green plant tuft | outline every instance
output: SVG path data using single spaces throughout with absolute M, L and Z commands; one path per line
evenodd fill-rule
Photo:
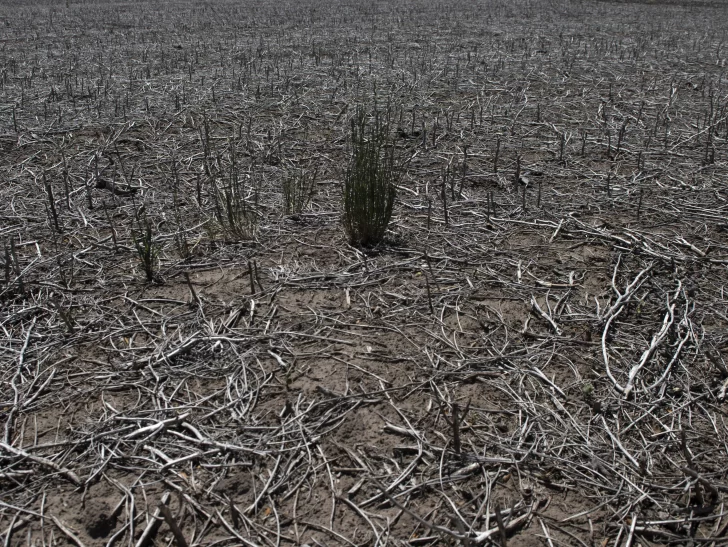
M 142 221 L 141 215 L 137 215 L 137 228 L 132 227 L 131 235 L 143 270 L 148 282 L 153 282 L 157 269 L 159 249 L 157 245 L 154 241 L 152 225 L 145 216 Z
M 358 108 L 351 122 L 352 157 L 344 178 L 343 193 L 343 203 L 344 209 L 343 222 L 345 230 L 352 245 L 367 247 L 381 242 L 390 221 L 396 194 L 396 184 L 399 180 L 403 169 L 396 159 L 394 146 L 389 135 L 389 125 L 376 110 L 370 124 L 364 108 Z
M 283 180 L 282 184 L 284 203 L 284 212 L 286 215 L 299 214 L 305 209 L 312 199 L 315 193 L 315 189 L 317 170 L 309 171 L 301 169 L 288 174 Z
M 244 183 L 236 177 L 227 184 L 214 182 L 214 212 L 217 223 L 224 234 L 231 239 L 244 240 L 252 240 L 256 233 L 258 217 L 254 205 L 248 202 L 246 198 L 246 188 Z M 258 197 L 258 190 L 254 188 L 252 199 L 257 205 Z

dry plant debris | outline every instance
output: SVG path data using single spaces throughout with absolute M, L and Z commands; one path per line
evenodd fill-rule
M 263 2 L 30 2 L 5 0 L 0 7 L 0 328 L 0 530 L 4 546 L 299 545 L 725 545 L 727 534 L 728 245 L 728 149 L 727 8 L 724 2 L 505 1 Z M 392 122 L 394 144 L 408 161 L 385 240 L 369 250 L 350 247 L 342 225 L 341 183 L 351 152 L 348 135 L 352 114 L 376 101 Z M 292 216 L 284 214 L 283 185 L 290 173 L 317 172 L 312 202 Z M 132 235 L 141 217 L 150 262 L 146 273 Z M 226 187 L 235 210 L 223 215 Z

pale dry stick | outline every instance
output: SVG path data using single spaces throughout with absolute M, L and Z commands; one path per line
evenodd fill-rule
M 459 515 L 453 514 L 449 515 L 450 520 L 454 523 L 459 533 L 463 536 L 467 536 L 472 530 L 466 531 L 465 527 L 465 523 L 459 516 Z M 463 547 L 471 547 L 469 536 L 465 539 L 463 539 Z M 400 515 L 402 512 L 400 510 Z
M 171 359 L 190 350 L 190 349 L 201 340 L 197 337 L 202 333 L 198 330 L 178 346 L 171 351 L 158 357 L 155 363 L 167 362 Z M 206 337 L 209 339 L 215 339 L 218 337 Z
M 564 222 L 564 221 L 563 217 L 559 222 L 559 223 L 549 240 L 548 242 L 550 245 L 554 241 L 561 229 Z
M 383 545 L 385 544 L 381 539 L 383 532 L 378 531 L 376 527 L 365 511 L 364 511 L 346 496 L 339 496 L 338 500 L 339 499 L 354 510 L 354 512 L 360 516 L 369 526 L 371 528 L 376 539 L 373 543 L 373 545 Z
M 275 359 L 283 371 L 287 371 L 289 367 L 281 357 L 281 356 L 269 350 L 268 353 L 270 355 Z
M 36 322 L 36 318 L 34 317 L 27 331 L 23 345 L 20 350 L 17 361 L 16 371 L 10 383 L 14 393 L 14 398 L 12 406 L 7 416 L 5 425 L 4 440 L 5 445 L 9 445 L 12 441 L 13 426 L 15 418 L 15 414 L 19 408 L 20 404 L 20 393 L 17 384 L 18 379 L 21 377 L 22 371 L 24 365 L 25 353 L 27 350 L 32 332 Z
M 682 349 L 691 337 L 690 331 L 687 331 L 685 337 L 681 339 L 671 359 L 665 366 L 665 368 L 661 376 L 654 382 L 647 387 L 647 390 L 650 391 L 654 389 L 663 383 L 667 377 L 671 370 L 673 365 L 678 359 L 682 351 Z M 687 316 L 687 306 L 684 314 Z
M 42 512 L 41 513 L 6 503 L 0 500 L 0 507 L 12 510 L 18 513 L 22 513 L 30 515 L 38 518 L 42 520 L 44 516 Z
M 529 271 L 527 271 L 526 274 L 533 278 L 536 283 L 537 284 L 543 287 L 551 289 L 554 288 L 571 288 L 576 286 L 572 279 L 569 283 L 554 283 L 542 280 L 536 277 Z
M 509 464 L 513 463 L 512 460 L 493 458 L 484 458 L 478 457 L 476 461 L 457 470 L 452 473 L 452 477 L 467 477 L 471 475 L 480 468 L 484 464 Z
M 22 407 L 24 408 L 30 406 L 44 391 L 54 378 L 56 373 L 57 368 L 53 368 L 47 378 L 31 397 L 24 401 L 23 400 Z M 71 357 L 68 359 L 60 360 L 60 364 L 68 360 L 74 359 L 76 357 Z
M 154 512 L 137 542 L 136 542 L 135 547 L 146 547 L 154 538 L 162 522 L 162 518 L 160 518 L 161 512 L 158 506 Z M 168 504 L 172 494 L 168 491 L 165 491 L 160 500 L 159 504 Z
M 698 131 L 694 134 L 688 136 L 681 139 L 674 145 L 668 150 L 668 154 L 672 154 L 681 146 L 694 139 L 698 139 L 700 135 L 706 132 L 713 131 L 716 126 L 724 122 L 728 119 L 728 115 L 721 118 L 716 120 L 715 120 L 709 125 Z
M 128 488 L 115 479 L 104 474 L 104 478 L 124 493 L 124 498 L 123 500 L 127 515 L 128 525 L 124 526 L 110 538 L 105 547 L 112 547 L 117 540 L 124 535 L 127 528 L 129 529 L 129 543 L 131 544 L 132 538 L 134 537 L 135 501 L 131 488 Z M 132 488 L 140 481 L 143 475 L 135 480 Z
M 682 467 L 681 469 L 684 473 L 697 481 L 711 493 L 711 503 L 715 504 L 719 501 L 720 497 L 719 491 L 728 492 L 728 487 L 719 485 L 716 486 L 714 483 L 706 479 L 693 469 L 690 467 Z
M 201 300 L 194 288 L 190 279 L 189 272 L 185 271 L 184 273 L 184 277 L 187 284 L 192 297 L 192 301 L 196 303 L 198 308 L 202 314 L 204 319 L 203 305 Z
M 683 237 L 679 237 L 675 240 L 679 243 L 689 248 L 695 252 L 695 253 L 704 258 L 706 257 L 706 253 L 694 245 L 690 243 Z
M 553 402 L 557 409 L 565 414 L 569 417 L 571 421 L 571 425 L 578 434 L 584 441 L 584 445 L 588 447 L 590 443 L 588 436 L 582 429 L 581 425 L 577 421 L 575 416 L 566 409 L 566 408 L 556 396 L 552 392 L 551 397 Z M 567 396 L 564 394 L 562 395 L 565 397 Z
M 225 519 L 218 508 L 215 513 L 225 529 L 244 545 L 251 547 L 259 547 L 259 545 L 245 538 L 238 533 L 233 526 L 228 523 Z
M 726 378 L 723 383 L 719 392 L 718 399 L 719 401 L 723 402 L 726 398 L 728 391 L 728 378 Z
M 3 442 L 0 442 L 0 448 L 10 454 L 20 457 L 28 459 L 38 464 L 64 476 L 75 485 L 79 486 L 83 483 L 75 472 L 59 465 L 54 462 L 43 457 L 37 456 L 30 454 L 24 450 L 13 447 Z
M 491 477 L 490 472 L 484 470 L 484 476 L 485 488 L 483 491 L 483 501 L 469 524 L 470 532 L 474 529 L 475 525 L 481 518 L 485 511 L 485 528 L 490 529 L 490 511 L 487 510 L 492 500 L 492 489 L 494 481 Z M 495 472 L 496 479 L 499 472 Z
M 111 536 L 107 542 L 105 547 L 111 547 L 125 534 L 127 530 L 127 526 L 124 526 L 121 528 Z M 131 536 L 133 533 L 133 528 L 130 532 Z
M 201 451 L 197 451 L 173 460 L 169 459 L 160 468 L 160 472 L 165 471 L 171 467 L 190 460 L 196 460 L 200 459 L 204 460 L 206 458 L 218 454 L 222 451 L 219 447 L 214 449 L 202 452 Z
M 318 452 L 321 456 L 329 478 L 329 486 L 331 490 L 332 496 L 330 517 L 329 522 L 329 526 L 332 530 L 334 527 L 334 519 L 336 511 L 336 501 L 338 497 L 337 492 L 335 487 L 335 483 L 328 460 L 320 444 L 316 444 L 316 448 Z
M 465 528 L 467 523 L 457 506 L 443 490 L 440 493 L 449 505 L 453 512 L 450 516 L 451 521 L 454 521 L 458 529 L 459 533 L 468 539 L 463 540 L 465 547 L 469 546 L 470 542 L 470 534 L 474 531 L 469 526 L 467 532 Z
M 616 284 L 616 278 L 619 267 L 621 263 L 621 254 L 620 254 L 616 263 L 611 280 L 611 284 L 612 288 L 618 297 L 617 301 L 609 308 L 605 314 L 607 317 L 623 306 L 632 295 L 637 288 L 645 281 L 642 276 L 650 272 L 653 266 L 652 263 L 638 273 L 635 277 L 625 288 L 623 294 L 618 290 Z
M 623 309 L 624 308 L 619 308 L 615 313 L 611 314 L 607 320 L 602 333 L 601 341 L 603 358 L 607 375 L 617 390 L 621 392 L 625 391 L 613 375 L 609 363 L 609 358 L 607 348 L 607 343 L 606 339 L 608 335 L 609 328 L 613 320 L 617 318 Z
M 602 354 L 605 366 L 605 371 L 617 390 L 622 394 L 625 390 L 613 375 L 609 363 L 609 359 L 606 340 L 611 323 L 621 312 L 624 308 L 624 305 L 631 297 L 644 280 L 642 276 L 651 271 L 652 265 L 640 271 L 637 275 L 625 288 L 624 293 L 620 293 L 616 286 L 616 277 L 621 258 L 621 254 L 614 269 L 612 280 L 612 284 L 613 290 L 618 294 L 618 300 L 604 313 L 607 317 L 601 338 L 602 346 Z
M 149 445 L 144 445 L 143 448 L 159 458 L 165 462 L 164 464 L 160 465 L 160 470 L 166 468 L 175 462 L 163 452 L 159 449 Z M 182 479 L 185 484 L 189 484 L 189 481 L 182 475 L 173 471 L 173 473 Z
M 23 277 L 42 257 L 35 257 L 21 272 L 17 273 L 15 278 L 7 284 L 7 288 L 0 292 L 0 299 L 7 293 L 8 293 L 15 284 L 18 283 L 22 291 L 24 286 L 23 283 Z
M 549 323 L 557 336 L 562 336 L 562 331 L 556 324 L 552 318 L 540 307 L 536 300 L 532 294 L 531 301 L 532 307 L 545 321 Z
M 613 434 L 609 427 L 603 414 L 600 416 L 604 428 L 607 432 L 610 437 L 613 441 L 619 448 L 622 452 L 637 470 L 642 469 L 638 462 L 627 450 L 622 444 L 620 440 Z
M 385 487 L 372 477 L 369 477 L 369 481 L 377 487 L 388 500 L 421 524 L 434 531 L 442 533 L 448 536 L 461 541 L 468 538 L 444 527 L 431 523 L 409 509 L 393 497 L 387 492 Z
M 189 503 L 198 513 L 200 515 L 207 519 L 211 518 L 211 514 L 204 510 L 201 504 L 198 502 L 188 494 L 184 487 L 177 484 L 166 478 L 162 478 L 161 482 L 177 492 L 180 499 L 183 499 Z M 219 503 L 225 500 L 218 496 L 215 498 Z
M 299 545 L 301 544 L 300 536 L 300 532 L 298 526 L 298 517 L 297 512 L 298 504 L 298 500 L 300 492 L 300 489 L 296 487 L 295 491 L 295 495 L 293 503 L 292 514 L 292 519 L 295 537 L 296 544 Z
M 634 536 L 635 529 L 637 522 L 637 518 L 636 514 L 632 514 L 630 528 L 625 546 L 626 547 L 631 547 Z
M 414 471 L 423 454 L 423 449 L 421 441 L 416 438 L 418 445 L 418 453 L 417 455 L 408 466 L 400 475 L 387 489 L 387 493 L 391 492 L 408 478 Z M 383 494 L 378 494 L 360 503 L 362 507 L 366 507 L 377 501 L 383 497 Z M 364 469 L 368 471 L 368 468 Z
M 89 474 L 84 481 L 84 487 L 94 483 L 99 474 L 103 473 L 103 472 L 109 464 L 113 458 L 117 456 L 113 450 L 108 450 L 108 456 L 98 464 L 96 465 L 96 469 Z M 102 445 L 102 457 L 105 450 L 105 445 Z
M 361 471 L 366 472 L 371 472 L 371 470 L 364 461 L 360 458 L 358 454 L 351 449 L 345 445 L 341 444 L 334 440 L 332 440 L 332 443 L 339 448 L 345 451 L 353 461 L 357 463 L 361 467 Z
M 275 503 L 271 503 L 271 509 L 273 513 L 274 517 L 276 521 L 276 536 L 275 547 L 280 547 L 282 537 L 281 528 L 281 521 Z M 290 538 L 286 538 L 287 540 Z
M 318 530 L 326 533 L 331 535 L 344 544 L 349 545 L 353 547 L 359 547 L 358 544 L 353 543 L 347 538 L 334 530 L 320 524 L 310 521 L 301 521 L 301 523 L 310 528 Z
M 553 541 L 551 539 L 548 529 L 541 518 L 538 518 L 539 523 L 544 533 L 545 537 L 547 540 L 548 544 L 550 547 L 554 547 Z
M 185 537 L 166 503 L 160 503 L 158 507 L 165 521 L 172 532 L 178 547 L 189 547 Z
M 85 545 L 75 534 L 75 533 L 56 517 L 51 515 L 51 519 L 58 528 L 74 543 L 79 547 L 85 547 Z
M 409 429 L 406 434 L 411 435 L 420 442 L 423 442 L 424 436 L 415 429 L 412 425 L 409 420 L 401 410 L 395 405 L 389 392 L 385 387 L 383 382 L 379 381 L 382 391 L 392 407 L 407 425 Z M 387 424 L 395 430 L 400 429 L 395 426 L 391 424 Z
M 638 363 L 633 366 L 628 375 L 628 379 L 623 391 L 623 398 L 628 398 L 634 388 L 634 382 L 640 371 L 645 365 L 664 338 L 666 337 L 669 329 L 672 325 L 674 320 L 674 310 L 675 306 L 674 301 L 671 305 L 668 299 L 667 307 L 667 311 L 664 317 L 661 329 L 653 335 L 650 345 L 643 353 Z
M 18 521 L 19 512 L 16 512 L 11 521 L 5 533 L 4 547 L 9 547 L 12 535 L 15 530 L 16 526 L 16 521 L 18 524 L 18 528 L 28 522 L 26 519 L 21 519 Z
M 179 416 L 164 420 L 158 422 L 138 429 L 129 434 L 124 437 L 125 440 L 131 440 L 141 436 L 147 435 L 150 436 L 165 429 L 168 426 L 182 422 L 191 415 L 189 412 Z
M 280 454 L 276 460 L 274 467 L 270 474 L 268 480 L 256 498 L 243 512 L 245 515 L 249 515 L 258 509 L 257 508 L 265 495 L 267 496 L 268 490 L 279 467 L 282 456 Z
M 510 533 L 518 529 L 526 526 L 533 516 L 534 505 L 532 505 L 526 513 L 509 521 L 504 527 L 506 534 Z M 496 527 L 481 533 L 472 538 L 471 539 L 472 544 L 483 544 L 497 534 L 501 534 L 501 530 L 499 526 Z M 535 505 L 538 502 L 534 502 Z

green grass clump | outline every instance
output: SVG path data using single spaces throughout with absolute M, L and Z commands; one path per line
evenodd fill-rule
M 248 201 L 246 184 L 238 178 L 235 172 L 227 184 L 222 182 L 214 184 L 214 213 L 218 226 L 227 237 L 234 240 L 249 240 L 254 238 L 256 232 L 258 220 L 256 209 L 259 194 L 257 187 L 253 188 L 251 199 L 252 203 Z
M 317 170 L 307 171 L 302 169 L 288 174 L 283 180 L 284 214 L 289 215 L 299 214 L 305 209 L 312 199 L 315 193 L 315 189 Z
M 396 194 L 396 184 L 401 177 L 402 169 L 396 158 L 394 146 L 389 135 L 389 125 L 382 117 L 380 113 L 375 111 L 371 121 L 363 108 L 359 108 L 351 123 L 352 157 L 344 178 L 343 191 L 343 205 L 344 209 L 343 222 L 345 230 L 352 245 L 366 247 L 375 245 L 382 241 L 390 221 Z
M 159 250 L 158 246 L 154 241 L 152 225 L 147 218 L 137 214 L 137 227 L 132 229 L 131 235 L 143 271 L 148 282 L 152 282 L 156 274 L 157 270 Z

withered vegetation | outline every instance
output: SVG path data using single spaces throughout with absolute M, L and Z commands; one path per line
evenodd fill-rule
M 722 545 L 726 537 L 728 340 L 728 186 L 728 82 L 725 74 L 728 9 L 723 2 L 463 1 L 320 2 L 316 1 L 38 2 L 7 0 L 0 5 L 0 424 L 0 531 L 4 545 L 490 545 Z M 342 189 L 352 158 L 351 125 L 358 109 L 375 105 L 387 120 L 386 151 L 406 160 L 386 228 L 369 241 L 346 233 Z

